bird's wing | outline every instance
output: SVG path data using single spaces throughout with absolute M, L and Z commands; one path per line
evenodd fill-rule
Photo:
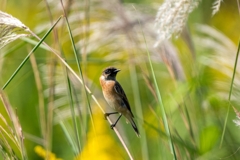
M 122 99 L 124 103 L 130 112 L 131 112 L 132 116 L 133 116 L 130 106 L 129 102 L 128 101 L 127 97 L 123 89 L 120 84 L 116 81 L 115 86 L 114 84 L 114 88 L 116 92 Z

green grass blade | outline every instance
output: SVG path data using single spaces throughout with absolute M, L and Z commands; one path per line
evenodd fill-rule
M 76 155 L 80 153 L 81 143 L 80 145 L 80 140 L 78 134 L 79 136 L 79 131 L 77 126 L 77 122 L 76 119 L 77 119 L 74 109 L 74 105 L 72 93 L 72 88 L 71 83 L 68 75 L 67 77 L 68 89 L 68 93 L 70 98 L 69 102 L 70 100 L 70 107 L 72 118 L 74 130 L 75 135 L 77 143 L 78 151 L 76 154 Z
M 20 48 L 26 44 L 26 42 L 23 42 L 19 43 L 10 48 L 5 52 L 2 54 L 0 58 L 5 57 L 9 54 L 16 50 Z M 22 38 L 24 37 L 20 38 L 20 39 L 24 39 Z
M 139 86 L 138 79 L 136 71 L 136 69 L 135 65 L 129 65 L 130 74 L 131 78 L 131 83 L 133 87 L 133 91 L 134 99 L 135 106 L 139 107 L 136 110 L 137 115 L 141 117 L 138 120 L 137 124 L 144 124 L 143 119 L 143 112 L 141 103 L 140 96 Z M 149 159 L 148 155 L 149 156 L 148 146 L 146 132 L 142 127 L 139 127 L 139 129 L 141 137 L 140 139 L 141 143 L 142 156 L 144 160 L 148 160 Z
M 161 114 L 162 112 L 162 117 L 164 125 L 165 131 L 166 129 L 166 134 L 167 134 L 170 147 L 170 148 L 175 160 L 177 159 L 174 147 L 171 136 L 170 130 L 169 128 L 167 119 L 164 107 L 161 96 L 159 88 L 157 82 L 156 78 L 152 64 L 149 51 L 148 52 L 148 48 L 147 51 L 149 64 L 150 64 L 151 71 L 153 78 L 156 91 L 157 92 L 158 102 L 160 106 Z M 144 38 L 145 44 L 146 42 L 145 37 Z M 147 45 L 146 43 L 146 49 L 147 47 Z
M 186 104 L 184 104 L 184 108 L 187 119 L 188 125 L 189 123 L 189 129 L 191 138 L 194 142 L 194 136 L 192 124 L 190 117 L 189 111 L 188 110 Z
M 230 103 L 232 92 L 234 80 L 236 72 L 237 65 L 238 59 L 240 48 L 240 40 L 239 40 L 237 52 L 235 60 L 234 68 L 232 77 L 230 89 L 229 93 L 228 102 L 228 107 L 227 112 L 224 123 L 223 132 L 221 138 L 220 145 L 220 149 L 222 146 L 222 145 L 226 129 L 226 127 L 228 119 L 230 109 L 231 103 Z
M 148 61 L 151 69 L 151 73 L 153 77 L 155 89 L 156 90 L 158 102 L 160 106 L 160 110 L 161 112 L 164 125 L 164 126 L 168 140 L 171 152 L 173 155 L 174 160 L 177 160 L 177 158 L 173 142 L 171 135 L 171 134 L 168 123 L 166 114 L 162 100 L 159 88 L 157 82 L 153 67 L 149 52 L 148 47 L 144 33 L 142 28 L 143 28 L 139 20 L 138 21 L 139 25 L 141 29 L 142 34 L 146 48 L 146 50 L 148 57 Z M 133 7 L 135 10 L 137 9 L 133 6 Z
M 64 134 L 65 134 L 67 139 L 70 144 L 70 146 L 72 146 L 73 151 L 75 154 L 79 152 L 78 151 L 77 147 L 72 138 L 72 135 L 70 135 L 69 130 L 66 125 L 65 125 L 63 121 L 60 121 L 59 123 L 61 127 L 63 130 Z
M 62 17 L 61 15 L 52 27 L 51 27 L 39 42 L 30 52 L 25 58 L 19 66 L 15 71 L 4 85 L 2 88 L 2 90 L 4 90 L 16 75 L 20 70 L 29 58 L 33 52 L 37 50 L 40 45 L 42 44 L 45 39 L 50 33 L 56 25 L 60 20 Z
M 151 73 L 153 77 L 155 87 L 157 95 L 159 106 L 160 104 L 160 109 L 162 116 L 163 121 L 165 130 L 168 137 L 168 140 L 171 151 L 175 160 L 177 159 L 174 146 L 172 139 L 171 134 L 168 123 L 166 114 L 162 100 L 161 95 L 157 82 L 153 67 L 148 48 L 145 36 L 143 32 L 143 29 L 142 32 L 143 37 L 146 47 L 146 49 L 148 57 L 149 64 L 151 69 Z M 140 22 L 139 23 L 141 26 Z
M 78 55 L 76 47 L 74 41 L 71 29 L 69 23 L 67 16 L 65 12 L 64 7 L 62 1 L 61 2 L 64 13 L 66 21 L 69 34 L 71 42 L 73 48 L 74 54 L 78 68 L 80 75 L 81 78 L 83 83 L 83 86 L 85 86 L 85 81 L 82 73 L 82 69 L 80 63 L 80 59 Z M 93 120 L 91 107 L 89 98 L 88 97 L 87 91 L 85 87 L 84 88 L 84 89 L 86 97 L 88 108 L 90 116 L 91 122 L 94 128 L 94 124 Z
M 38 43 L 38 41 L 31 39 L 28 37 L 22 37 L 21 39 L 25 41 L 25 44 L 27 41 L 28 44 L 37 45 Z M 50 49 L 45 46 L 41 44 L 39 47 L 40 48 L 41 48 L 47 51 L 50 51 Z

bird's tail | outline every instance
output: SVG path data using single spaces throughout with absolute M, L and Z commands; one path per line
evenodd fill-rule
M 133 119 L 133 117 L 129 116 L 127 118 L 130 122 L 134 130 L 137 135 L 137 137 L 140 137 L 139 131 L 136 124 Z

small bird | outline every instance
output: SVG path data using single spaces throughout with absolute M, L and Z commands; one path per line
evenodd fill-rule
M 139 138 L 139 132 L 137 127 L 133 119 L 134 117 L 132 112 L 127 98 L 125 93 L 123 89 L 119 83 L 116 79 L 116 76 L 117 74 L 120 70 L 114 67 L 107 67 L 107 68 L 103 70 L 102 74 L 100 77 L 100 82 L 102 89 L 104 97 L 109 105 L 117 111 L 118 112 L 106 113 L 105 112 L 105 117 L 110 115 L 112 114 L 116 114 L 120 113 L 120 115 L 114 124 L 111 125 L 111 128 L 115 127 L 122 115 L 124 115 L 131 124 L 137 135 Z

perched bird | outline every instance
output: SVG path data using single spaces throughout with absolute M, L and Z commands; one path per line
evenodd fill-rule
M 103 70 L 101 77 L 100 75 L 100 82 L 102 89 L 104 97 L 109 105 L 117 111 L 118 112 L 106 113 L 105 112 L 105 116 L 110 116 L 108 115 L 120 113 L 120 115 L 114 124 L 111 125 L 111 128 L 115 127 L 122 115 L 124 115 L 131 124 L 137 135 L 138 136 L 139 136 L 139 132 L 137 127 L 133 119 L 134 117 L 132 112 L 127 98 L 125 93 L 123 89 L 119 83 L 116 79 L 116 76 L 117 74 L 120 70 L 114 67 L 109 67 Z

